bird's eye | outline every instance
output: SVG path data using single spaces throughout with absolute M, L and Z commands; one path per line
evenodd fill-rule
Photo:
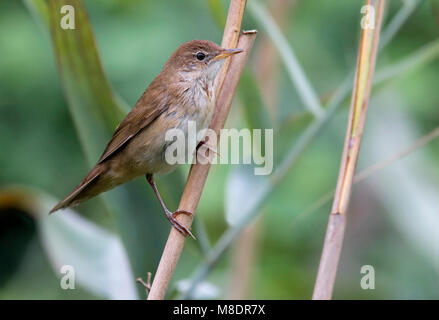
M 200 61 L 204 60 L 205 58 L 205 54 L 201 52 L 199 52 L 196 54 L 196 58 Z

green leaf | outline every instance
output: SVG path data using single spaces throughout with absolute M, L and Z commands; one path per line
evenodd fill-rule
M 212 16 L 217 24 L 221 30 L 224 29 L 226 20 L 226 10 L 220 0 L 208 0 L 209 9 L 210 9 Z
M 377 70 L 376 75 L 374 79 L 374 85 L 380 84 L 384 82 L 389 80 L 398 79 L 403 75 L 419 67 L 427 64 L 436 59 L 439 55 L 439 40 L 434 40 L 429 43 L 425 45 L 418 49 L 414 52 L 396 62 L 381 68 Z
M 285 64 L 288 73 L 292 82 L 295 86 L 300 97 L 305 107 L 318 118 L 323 117 L 324 111 L 320 103 L 317 92 L 315 91 L 295 55 L 291 47 L 273 18 L 265 8 L 256 1 L 249 1 L 248 6 L 249 12 L 253 15 L 257 22 L 267 33 L 269 37 L 277 48 L 281 57 Z
M 62 266 L 67 265 L 73 267 L 74 272 L 75 286 L 79 285 L 99 297 L 110 299 L 138 299 L 134 278 L 126 252 L 119 237 L 80 216 L 73 209 L 68 209 L 61 214 L 47 215 L 48 211 L 59 201 L 55 198 L 39 190 L 25 187 L 14 187 L 0 190 L 0 199 L 13 198 L 15 203 L 22 203 L 26 210 L 33 215 L 38 226 L 37 231 L 41 243 L 54 271 L 60 277 L 64 276 L 60 272 Z
M 40 13 L 43 21 L 47 21 L 50 30 L 54 52 L 62 86 L 82 145 L 89 164 L 94 165 L 102 152 L 110 136 L 111 132 L 123 118 L 128 108 L 113 92 L 102 68 L 90 24 L 82 0 L 27 0 L 28 5 L 32 8 L 34 13 Z M 61 8 L 65 5 L 70 5 L 74 7 L 75 29 L 63 29 L 60 24 L 61 20 L 66 14 L 61 14 Z
M 260 90 L 253 74 L 247 67 L 243 72 L 240 81 L 238 91 L 239 98 L 241 103 L 243 107 L 243 111 L 246 124 L 249 129 L 261 129 L 272 128 L 273 124 L 267 107 L 264 102 L 260 94 Z

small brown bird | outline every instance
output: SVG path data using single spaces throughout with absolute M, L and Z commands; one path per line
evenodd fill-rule
M 210 122 L 215 105 L 214 83 L 225 58 L 243 51 L 239 49 L 225 49 L 209 41 L 201 40 L 194 40 L 182 44 L 170 57 L 159 74 L 152 82 L 140 98 L 134 107 L 116 129 L 110 141 L 98 162 L 73 191 L 50 211 L 51 213 L 59 209 L 77 205 L 86 200 L 141 175 L 145 175 L 148 182 L 152 187 L 168 219 L 176 229 L 185 235 L 193 236 L 191 232 L 176 220 L 176 214 L 193 214 L 183 210 L 172 213 L 166 207 L 159 193 L 153 178 L 153 173 L 165 173 L 170 171 L 176 166 L 168 164 L 165 158 L 165 151 L 170 142 L 165 140 L 165 135 L 168 130 L 175 128 L 179 128 L 187 133 L 188 121 L 195 121 L 197 131 L 207 128 Z

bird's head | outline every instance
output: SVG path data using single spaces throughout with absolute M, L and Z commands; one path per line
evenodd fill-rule
M 196 79 L 200 77 L 205 77 L 211 80 L 215 79 L 225 59 L 226 58 L 234 54 L 242 52 L 242 49 L 225 49 L 212 42 L 204 40 L 191 40 L 193 41 L 186 42 L 179 46 L 169 59 L 164 68 L 165 69 L 169 69 L 188 79 Z

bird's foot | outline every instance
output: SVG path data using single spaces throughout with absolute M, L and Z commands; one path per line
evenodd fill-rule
M 205 140 L 200 141 L 198 145 L 197 144 L 196 152 L 197 156 L 200 156 L 206 160 L 210 163 L 212 162 L 212 158 L 210 154 L 210 151 L 219 157 L 221 156 L 214 146 L 211 146 L 208 141 L 209 140 L 203 139 Z
M 178 215 L 183 214 L 188 216 L 192 216 L 193 214 L 192 212 L 185 210 L 177 210 L 173 213 L 172 214 L 172 215 L 175 219 Z
M 185 236 L 189 236 L 196 240 L 195 236 L 191 233 L 191 231 L 179 222 L 176 218 L 179 214 L 183 214 L 191 216 L 192 214 L 191 212 L 184 210 L 178 210 L 173 213 L 168 210 L 166 212 L 166 216 L 175 229 L 176 229 Z

